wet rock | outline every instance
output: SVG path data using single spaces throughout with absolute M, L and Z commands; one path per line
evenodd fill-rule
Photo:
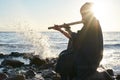
M 0 53 L 0 58 L 5 58 L 5 55 L 2 53 Z
M 54 70 L 48 69 L 44 69 L 46 70 L 41 70 L 43 71 L 39 72 L 39 74 L 40 72 L 45 79 L 48 78 L 54 79 L 52 78 L 56 76 L 56 72 Z
M 56 61 L 55 63 L 56 59 L 54 58 L 52 58 L 48 59 L 48 58 L 45 60 L 46 62 L 47 63 L 40 66 L 39 65 L 39 69 L 54 69 L 55 67 Z
M 24 65 L 24 63 L 17 60 L 7 59 L 6 59 L 0 63 L 2 64 L 0 65 L 7 66 L 11 66 L 15 68 L 16 67 L 20 67 Z
M 46 61 L 49 63 L 56 63 L 58 58 L 46 58 Z
M 4 80 L 25 80 L 25 77 L 22 75 L 15 75 L 6 79 Z
M 8 76 L 8 75 L 4 73 L 0 73 L 0 80 L 3 80 L 7 78 Z
M 28 70 L 25 74 L 25 75 L 27 79 L 35 77 L 36 73 L 32 70 Z
M 54 79 L 48 78 L 44 79 L 47 80 L 52 80 Z
M 39 66 L 43 65 L 47 63 L 46 60 L 41 59 L 37 56 L 33 56 L 30 60 L 30 65 L 34 65 Z
M 47 63 L 49 64 L 45 64 L 39 67 L 39 69 L 43 69 L 54 68 L 55 65 L 52 63 Z
M 116 78 L 116 80 L 120 80 L 120 75 L 117 75 Z
M 40 74 L 36 74 L 35 79 L 36 80 L 47 80 L 45 79 L 44 79 L 42 75 Z
M 8 69 L 9 68 L 7 68 L 3 67 L 5 68 L 1 68 L 1 70 L 3 73 L 7 73 Z
M 9 56 L 18 57 L 25 55 L 23 53 L 15 52 L 11 52 L 11 54 L 9 54 Z
M 30 59 L 31 58 L 34 56 L 34 53 L 22 53 L 24 54 L 23 57 L 24 58 Z
M 106 70 L 102 72 L 95 71 L 97 72 L 93 74 L 94 75 L 89 76 L 87 80 L 114 80 L 113 76 L 114 76 L 113 70 L 111 69 L 107 69 L 109 70 Z

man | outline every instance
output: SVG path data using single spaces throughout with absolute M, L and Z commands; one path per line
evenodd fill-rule
M 75 60 L 74 67 L 74 80 L 85 80 L 90 76 L 95 73 L 97 68 L 99 65 L 103 55 L 103 38 L 102 34 L 101 27 L 98 20 L 97 20 L 93 14 L 93 11 L 92 13 L 91 9 L 93 5 L 92 3 L 88 2 L 86 3 L 81 7 L 80 12 L 82 16 L 83 28 L 73 35 L 71 31 L 67 30 L 70 32 L 66 32 L 61 29 L 62 28 L 56 25 L 55 26 L 53 29 L 60 31 L 62 33 L 68 38 L 72 40 L 72 45 L 71 43 L 70 47 L 73 51 L 71 52 L 75 55 L 74 62 Z M 65 79 L 68 80 L 70 79 Z
M 98 20 L 97 20 L 93 14 L 93 11 L 92 13 L 91 9 L 93 5 L 92 3 L 86 3 L 81 7 L 80 12 L 82 16 L 82 20 L 84 25 L 82 29 L 80 29 L 82 30 L 78 32 L 78 37 L 79 37 L 77 41 L 76 41 L 78 45 L 79 42 L 78 48 L 76 48 L 75 53 L 77 54 L 75 60 L 76 58 L 76 72 L 77 70 L 76 80 L 85 80 L 89 76 L 95 73 L 97 68 L 99 65 L 103 55 L 103 38 L 102 34 L 101 27 Z

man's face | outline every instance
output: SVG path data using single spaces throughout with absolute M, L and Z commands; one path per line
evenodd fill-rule
M 83 22 L 86 21 L 87 17 L 88 17 L 88 13 L 86 12 L 81 12 L 81 14 Z
M 82 20 L 84 22 L 90 21 L 89 20 L 91 16 L 92 18 L 93 14 L 90 12 L 81 12 Z

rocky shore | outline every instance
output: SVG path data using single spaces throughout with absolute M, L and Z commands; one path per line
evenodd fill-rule
M 0 56 L 1 61 L 2 59 L 0 67 L 0 80 L 60 80 L 60 76 L 54 71 L 56 60 L 56 58 L 42 59 L 40 59 L 38 55 L 33 55 L 33 53 L 24 53 L 12 52 L 11 54 L 7 54 L 5 55 L 1 53 Z M 13 58 L 22 58 L 26 60 L 29 60 L 29 62 L 30 63 L 26 64 L 23 62 L 19 60 Z
M 58 74 L 54 71 L 56 62 L 57 60 L 57 58 L 50 58 L 44 59 L 40 59 L 38 55 L 34 55 L 34 53 L 25 53 L 13 52 L 10 54 L 4 54 L 0 53 L 1 64 L 0 65 L 0 80 L 60 80 L 60 75 Z M 117 75 L 115 76 L 112 69 L 107 69 L 109 70 L 106 70 L 102 72 L 97 72 L 93 75 L 88 78 L 88 80 L 120 80 L 120 75 Z M 16 60 L 19 58 L 23 59 L 30 62 L 27 63 L 23 62 L 20 60 Z

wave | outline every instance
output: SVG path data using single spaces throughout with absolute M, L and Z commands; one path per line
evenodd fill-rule
M 33 45 L 29 44 L 8 44 L 4 43 L 6 44 L 3 43 L 1 45 L 0 43 L 0 47 L 5 47 L 16 48 L 20 48 L 29 47 L 33 47 Z
M 109 42 L 107 41 L 112 42 L 117 42 L 115 41 L 119 42 L 120 40 L 120 39 L 113 39 L 109 40 L 107 39 L 103 41 Z
M 107 48 L 120 48 L 120 44 L 105 44 L 104 47 Z

